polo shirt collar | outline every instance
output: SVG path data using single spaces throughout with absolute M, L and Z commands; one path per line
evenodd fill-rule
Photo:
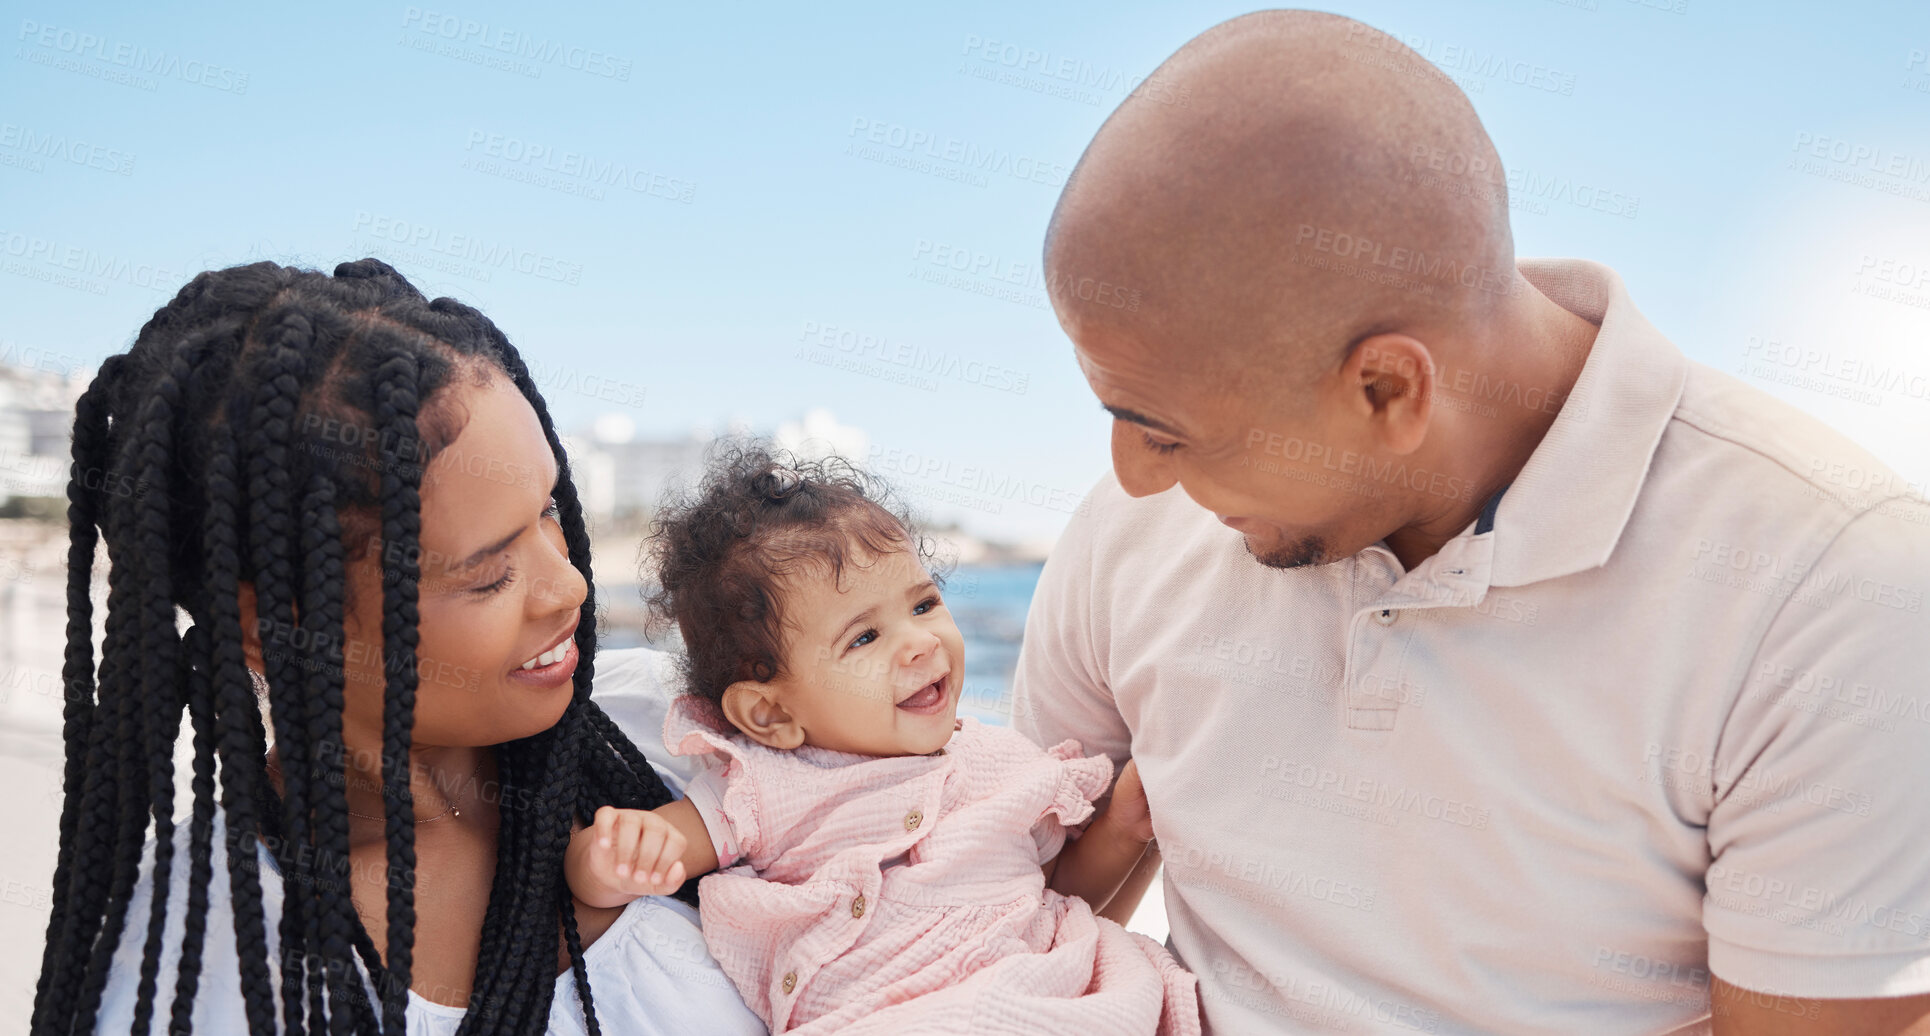
M 1588 358 L 1554 422 L 1519 474 L 1477 524 L 1477 534 L 1492 528 L 1492 554 L 1487 583 L 1492 586 L 1519 586 L 1599 567 L 1608 561 L 1632 513 L 1663 432 L 1677 407 L 1688 373 L 1687 358 L 1635 308 L 1621 279 L 1612 269 L 1591 261 L 1567 259 L 1524 259 L 1516 264 L 1525 278 L 1556 303 L 1600 327 Z

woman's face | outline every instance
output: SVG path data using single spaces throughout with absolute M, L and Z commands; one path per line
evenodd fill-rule
M 433 458 L 422 475 L 417 658 L 418 683 L 412 739 L 417 747 L 493 745 L 539 733 L 557 723 L 571 700 L 577 656 L 573 641 L 588 583 L 571 564 L 550 496 L 559 473 L 534 410 L 507 378 L 493 373 L 483 385 L 464 379 L 444 390 L 465 421 L 457 438 Z M 401 545 L 383 545 L 377 540 L 349 565 L 350 593 L 345 616 L 345 741 L 352 751 L 380 750 L 384 682 L 381 663 L 383 569 L 402 559 Z

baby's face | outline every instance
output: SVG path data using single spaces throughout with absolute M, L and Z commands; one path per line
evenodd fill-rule
M 934 582 L 910 550 L 878 555 L 854 554 L 835 583 L 828 570 L 804 572 L 789 581 L 785 594 L 788 674 L 774 683 L 780 704 L 803 729 L 805 743 L 833 750 L 882 756 L 929 754 L 942 749 L 951 737 L 963 679 L 963 639 Z

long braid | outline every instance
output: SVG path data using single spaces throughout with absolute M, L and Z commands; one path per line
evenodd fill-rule
M 156 493 L 153 504 L 141 511 L 140 540 L 147 584 L 154 589 L 143 637 L 144 676 L 141 699 L 148 718 L 147 754 L 150 772 L 150 798 L 156 841 L 152 874 L 155 889 L 169 889 L 174 847 L 173 800 L 174 785 L 173 746 L 179 735 L 184 684 L 169 566 L 170 504 L 165 493 Z M 178 352 L 155 395 L 140 449 L 142 480 L 149 485 L 164 484 L 183 390 L 193 371 L 193 352 Z M 168 895 L 154 895 L 152 901 L 134 1014 L 134 1029 L 146 1032 L 152 1020 L 161 944 L 166 924 Z M 138 869 L 138 847 L 133 858 Z
M 107 644 L 127 657 L 153 658 L 149 665 L 113 667 L 100 689 L 103 695 L 117 699 L 119 749 L 114 769 L 115 815 L 111 848 L 107 855 L 107 897 L 101 932 L 92 949 L 76 1006 L 84 1015 L 96 1013 L 139 874 L 144 830 L 152 810 L 157 731 L 169 701 L 179 701 L 172 688 L 160 691 L 177 676 L 172 659 L 176 638 L 170 582 L 165 567 L 170 503 L 165 493 L 142 493 L 123 533 L 134 540 L 133 554 L 122 559 L 133 568 L 140 589 L 131 625 L 109 623 Z M 133 421 L 133 445 L 117 466 L 122 477 L 135 484 L 164 472 L 181 385 L 182 367 L 169 363 Z M 169 777 L 170 782 L 172 738 L 167 738 Z M 153 983 L 145 982 L 151 1003 Z M 164 857 L 157 846 L 157 867 Z M 158 548 L 160 560 L 148 553 Z
M 170 1016 L 170 1032 L 189 1032 L 192 1024 L 192 1003 L 198 989 L 209 902 L 208 886 L 212 873 L 212 843 L 215 800 L 216 711 L 211 675 L 212 646 L 207 632 L 197 624 L 184 635 L 183 648 L 190 664 L 188 701 L 193 747 L 192 807 L 188 896 L 185 914 L 183 942 L 177 970 L 177 985 Z M 156 952 L 150 944 L 149 955 Z
M 284 828 L 275 846 L 285 889 L 280 928 L 282 1020 L 290 1032 L 306 1032 L 308 956 L 304 925 L 308 897 L 313 893 L 312 854 L 307 851 L 307 800 L 312 778 L 301 721 L 305 709 L 301 669 L 293 647 L 297 577 L 294 570 L 295 508 L 288 444 L 299 403 L 303 366 L 301 353 L 288 342 L 306 338 L 309 328 L 300 313 L 285 308 L 269 325 L 253 369 L 258 385 L 249 414 L 253 421 L 248 439 L 254 446 L 247 458 L 248 483 L 255 488 L 249 516 L 251 567 L 254 574 L 256 626 L 263 641 L 262 654 L 279 766 L 284 786 Z
M 388 871 L 386 966 L 389 976 L 382 989 L 384 1032 L 403 1032 L 411 974 L 415 917 L 414 906 L 415 852 L 410 750 L 417 679 L 417 597 L 421 470 L 414 457 L 418 440 L 418 371 L 413 357 L 399 352 L 383 362 L 376 375 L 377 425 L 384 449 L 380 473 L 382 567 L 384 704 L 382 761 L 386 852 Z
M 208 461 L 206 488 L 208 499 L 205 545 L 209 585 L 208 608 L 212 630 L 211 677 L 217 706 L 226 856 L 242 992 L 251 1033 L 275 1032 L 273 995 L 267 966 L 265 924 L 255 833 L 257 829 L 256 790 L 263 783 L 263 734 L 256 700 L 243 651 L 238 596 L 241 546 L 237 528 L 239 494 L 237 445 L 233 437 L 218 431 Z
M 52 1021 L 39 1006 L 50 998 L 65 999 L 75 976 L 67 961 L 59 959 L 60 936 L 75 920 L 73 885 L 75 827 L 79 818 L 89 726 L 95 707 L 91 588 L 102 508 L 97 496 L 107 465 L 105 454 L 110 393 L 125 361 L 120 355 L 109 359 L 76 404 L 68 498 L 69 530 L 66 645 L 62 673 L 65 758 L 59 844 L 53 887 L 62 892 L 50 914 L 31 1030 L 40 1034 Z
M 311 476 L 301 512 L 309 519 L 303 528 L 302 555 L 306 560 L 302 600 L 302 624 L 308 641 L 321 656 L 308 679 L 308 731 L 318 771 L 326 771 L 315 806 L 316 856 L 326 864 L 328 879 L 319 889 L 346 888 L 351 880 L 349 822 L 343 767 L 343 590 L 346 580 L 341 530 L 335 514 L 333 483 L 320 474 Z M 348 895 L 316 896 L 312 905 L 321 935 L 321 956 L 326 963 L 329 1033 L 340 1036 L 359 1030 L 373 1032 L 373 1015 L 360 1018 L 350 1004 L 364 1002 L 363 989 L 348 990 L 349 971 L 354 962 L 356 919 L 352 901 Z

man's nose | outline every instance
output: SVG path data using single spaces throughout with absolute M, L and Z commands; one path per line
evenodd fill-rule
M 1138 435 L 1126 422 L 1115 422 L 1111 444 L 1114 472 L 1122 488 L 1130 497 L 1143 497 L 1159 493 L 1173 486 L 1176 480 L 1171 460 L 1145 448 Z

